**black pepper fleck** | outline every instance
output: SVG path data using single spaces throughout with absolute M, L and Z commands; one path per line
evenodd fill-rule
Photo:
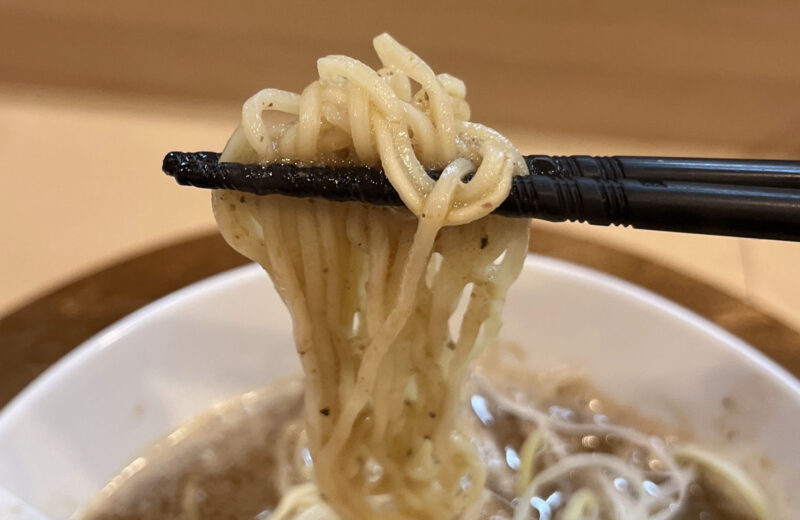
M 484 249 L 488 244 L 488 236 L 482 236 L 480 240 L 480 249 Z
M 329 416 L 330 412 L 330 409 L 327 407 L 320 409 L 320 413 L 325 416 Z

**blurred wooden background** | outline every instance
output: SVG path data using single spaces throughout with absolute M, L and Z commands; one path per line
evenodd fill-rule
M 363 0 L 344 2 L 266 2 L 258 0 L 142 2 L 1 0 L 0 5 L 0 194 L 0 313 L 71 277 L 131 253 L 213 227 L 207 193 L 176 187 L 159 174 L 160 159 L 167 149 L 220 149 L 236 123 L 242 101 L 265 85 L 297 90 L 315 77 L 315 58 L 327 54 L 348 54 L 375 64 L 370 38 L 385 30 L 423 56 L 437 71 L 447 71 L 466 80 L 474 118 L 508 134 L 526 153 L 652 154 L 800 158 L 800 1 L 675 0 L 669 1 L 574 0 L 483 2 L 472 0 L 430 2 L 416 0 L 390 4 Z M 585 236 L 640 253 L 694 275 L 758 304 L 800 328 L 800 278 L 794 274 L 800 259 L 800 244 L 692 236 L 568 225 L 547 225 L 564 233 Z

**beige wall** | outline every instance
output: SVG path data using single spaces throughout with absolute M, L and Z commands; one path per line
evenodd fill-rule
M 7 0 L 0 5 L 0 177 L 0 312 L 76 275 L 139 250 L 213 227 L 206 193 L 175 186 L 159 174 L 160 159 L 168 149 L 220 149 L 235 122 L 242 99 L 264 85 L 297 88 L 314 76 L 313 58 L 326 53 L 348 53 L 374 62 L 369 44 L 370 37 L 385 28 L 430 60 L 434 67 L 465 77 L 475 116 L 511 136 L 524 152 L 800 157 L 800 3 L 707 1 L 638 2 L 561 0 L 549 2 L 410 2 L 389 11 L 379 2 L 352 2 L 348 12 L 338 3 L 238 1 L 223 9 L 210 2 L 76 2 Z M 541 224 L 632 250 L 696 275 L 767 308 L 800 328 L 800 278 L 793 275 L 800 256 L 800 245 L 568 225 Z

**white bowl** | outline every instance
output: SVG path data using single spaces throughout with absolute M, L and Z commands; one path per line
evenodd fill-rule
M 0 413 L 0 485 L 55 519 L 67 518 L 145 447 L 215 401 L 258 387 L 300 369 L 291 343 L 290 320 L 265 274 L 253 265 L 227 272 L 185 288 L 138 311 L 84 343 L 42 375 Z M 535 369 L 566 365 L 584 368 L 600 389 L 658 419 L 690 428 L 702 442 L 760 474 L 768 465 L 775 484 L 787 493 L 800 481 L 800 452 L 796 445 L 800 422 L 800 382 L 740 340 L 694 314 L 658 296 L 607 275 L 552 259 L 532 255 L 508 299 L 502 336 L 530 347 Z M 800 500 L 795 496 L 785 498 L 792 518 L 800 517 Z

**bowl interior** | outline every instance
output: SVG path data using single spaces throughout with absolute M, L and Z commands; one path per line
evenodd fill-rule
M 264 273 L 252 264 L 199 282 L 145 307 L 83 344 L 41 376 L 0 413 L 0 484 L 55 520 L 67 518 L 145 447 L 212 403 L 299 371 L 292 344 L 289 316 Z M 542 369 L 565 365 L 582 369 L 601 390 L 655 418 L 689 428 L 703 442 L 740 463 L 760 477 L 767 473 L 778 487 L 789 491 L 791 482 L 800 482 L 800 451 L 795 449 L 794 434 L 800 427 L 800 383 L 735 337 L 691 313 L 651 293 L 601 273 L 543 257 L 531 256 L 508 299 L 502 336 L 531 349 L 531 368 Z M 784 497 L 793 516 L 800 513 L 800 503 L 794 497 Z

